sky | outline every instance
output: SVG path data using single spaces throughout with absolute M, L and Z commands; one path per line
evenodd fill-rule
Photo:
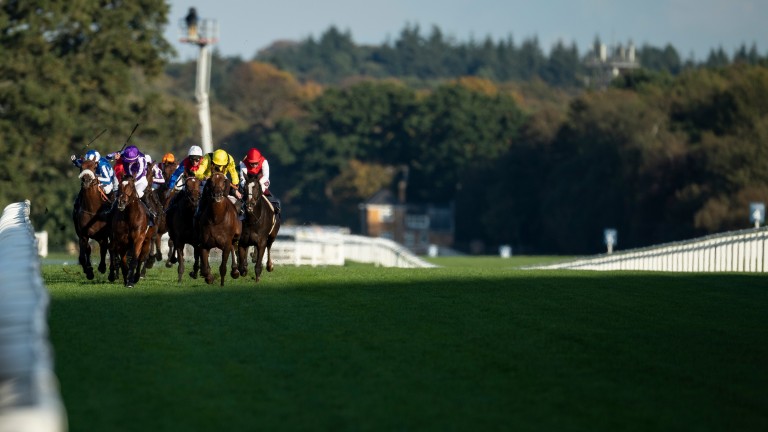
M 439 27 L 443 35 L 461 43 L 474 39 L 480 41 L 490 36 L 495 42 L 511 36 L 517 44 L 536 36 L 546 55 L 559 39 L 567 44 L 575 42 L 581 54 L 587 54 L 597 36 L 606 45 L 633 43 L 638 48 L 646 44 L 659 48 L 671 44 L 684 59 L 705 60 L 711 49 L 721 47 L 730 55 L 744 43 L 749 48 L 755 43 L 761 55 L 768 55 L 768 0 L 376 0 L 277 0 L 269 2 L 254 0 L 169 0 L 170 10 L 166 38 L 171 41 L 181 60 L 197 58 L 198 48 L 178 42 L 181 35 L 180 25 L 189 8 L 194 6 L 202 19 L 216 19 L 219 26 L 219 40 L 214 46 L 223 56 L 238 56 L 246 60 L 252 59 L 257 52 L 277 40 L 300 41 L 310 36 L 319 38 L 332 24 L 342 31 L 349 31 L 355 43 L 377 45 L 396 40 L 406 25 L 418 25 L 423 36 L 429 35 L 433 26 Z

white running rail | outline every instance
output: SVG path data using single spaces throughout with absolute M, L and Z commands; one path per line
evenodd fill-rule
M 717 234 L 690 240 L 588 257 L 553 264 L 525 267 L 525 269 L 568 269 L 605 271 L 624 270 L 677 272 L 768 272 L 768 227 Z
M 402 246 L 390 240 L 385 239 L 346 234 L 343 230 L 331 231 L 315 227 L 297 227 L 285 226 L 280 229 L 279 235 L 272 247 L 272 256 L 274 264 L 293 265 L 344 265 L 346 261 L 368 263 L 384 267 L 417 268 L 430 268 L 436 266 L 418 257 Z
M 59 394 L 58 381 L 54 373 L 51 349 L 48 340 L 47 317 L 49 298 L 41 277 L 40 264 L 34 232 L 29 218 L 30 201 L 7 205 L 0 220 L 0 432 L 58 432 L 67 430 L 66 413 Z

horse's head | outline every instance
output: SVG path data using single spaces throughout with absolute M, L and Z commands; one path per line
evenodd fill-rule
M 157 164 L 154 162 L 150 162 L 152 163 L 147 163 L 146 168 L 146 178 L 149 185 L 152 185 L 154 181 L 154 166 Z
M 163 173 L 164 179 L 168 182 L 176 169 L 177 169 L 179 163 L 175 162 L 166 162 L 163 166 Z
M 214 171 L 208 181 L 209 184 L 208 189 L 211 197 L 214 201 L 218 203 L 228 195 L 229 190 L 230 186 L 230 182 L 227 178 L 226 175 L 220 172 Z
M 263 193 L 260 182 L 257 178 L 253 177 L 246 180 L 245 193 L 246 210 L 250 212 L 254 211 Z
M 201 193 L 200 188 L 201 181 L 194 176 L 187 176 L 185 183 L 185 191 L 186 197 L 190 200 L 192 204 L 196 206 L 199 201 Z
M 117 203 L 117 207 L 119 211 L 123 211 L 132 201 L 138 200 L 138 193 L 136 190 L 133 177 L 129 176 L 125 176 L 119 185 Z
M 87 188 L 99 185 L 99 182 L 96 174 L 98 167 L 98 162 L 91 160 L 84 160 L 81 165 L 81 172 L 79 175 L 81 182 L 81 188 Z

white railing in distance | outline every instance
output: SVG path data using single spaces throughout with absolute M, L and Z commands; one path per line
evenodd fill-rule
M 40 263 L 34 232 L 29 218 L 30 201 L 8 205 L 0 218 L 0 296 L 0 432 L 13 431 L 57 432 L 67 430 L 66 413 L 59 394 L 58 381 L 54 373 L 51 347 L 48 340 L 47 320 L 49 297 L 41 276 Z
M 332 230 L 315 227 L 282 226 L 276 241 L 272 245 L 271 254 L 274 265 L 315 266 L 325 266 L 330 265 L 343 266 L 346 261 L 368 263 L 383 267 L 430 268 L 436 266 L 416 256 L 406 248 L 390 240 L 347 234 L 340 230 Z M 161 250 L 165 258 L 168 253 L 167 234 L 163 234 Z M 221 257 L 220 250 L 212 248 L 210 260 L 220 261 Z M 194 254 L 190 245 L 185 250 L 185 261 L 191 261 Z M 267 262 L 265 254 L 262 262 Z
M 344 265 L 346 260 L 386 267 L 417 268 L 428 268 L 436 266 L 418 257 L 402 246 L 390 240 L 348 234 L 340 230 L 326 230 L 316 227 L 299 227 L 285 226 L 280 229 L 280 235 L 273 245 L 272 250 L 272 258 L 275 265 Z
M 582 258 L 552 264 L 524 267 L 528 269 L 568 269 L 605 271 L 618 270 L 658 271 L 673 272 L 768 272 L 768 226 L 763 228 L 742 230 L 712 235 L 695 239 L 624 251 Z

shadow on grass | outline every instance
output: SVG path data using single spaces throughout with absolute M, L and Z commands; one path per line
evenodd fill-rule
M 755 430 L 768 428 L 765 389 L 768 384 L 765 310 L 768 306 L 765 275 L 701 275 L 462 269 L 401 270 L 358 266 L 350 268 L 279 268 L 255 285 L 251 279 L 227 280 L 225 288 L 189 280 L 177 285 L 174 269 L 154 272 L 132 290 L 99 281 L 86 285 L 53 268 L 43 274 L 52 296 L 50 330 L 71 430 L 216 430 L 315 430 L 454 430 L 567 429 L 596 430 L 702 429 Z

